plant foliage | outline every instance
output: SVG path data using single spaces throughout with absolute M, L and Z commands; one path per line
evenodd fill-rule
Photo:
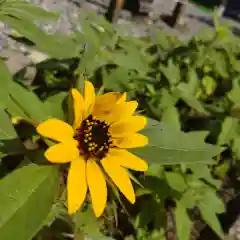
M 165 239 L 169 224 L 168 214 L 173 214 L 176 223 L 173 227 L 179 240 L 187 240 L 194 227 L 195 216 L 194 211 L 198 211 L 197 217 L 210 226 L 219 237 L 223 239 L 223 232 L 218 216 L 225 211 L 225 205 L 220 191 L 229 169 L 233 168 L 238 171 L 240 152 L 240 39 L 232 34 L 226 26 L 221 26 L 215 20 L 215 31 L 204 32 L 187 41 L 181 41 L 164 31 L 155 29 L 153 36 L 142 38 L 127 36 L 120 29 L 116 29 L 102 17 L 89 13 L 78 18 L 81 31 L 76 31 L 69 35 L 57 33 L 50 35 L 39 29 L 37 23 L 43 20 L 57 21 L 58 14 L 47 12 L 30 3 L 14 0 L 8 0 L 0 2 L 0 20 L 12 27 L 14 33 L 32 42 L 31 50 L 37 50 L 46 55 L 46 59 L 36 64 L 37 74 L 30 86 L 26 86 L 26 80 L 22 74 L 12 76 L 5 64 L 4 60 L 0 59 L 0 171 L 1 175 L 0 186 L 1 197 L 0 202 L 1 215 L 0 220 L 0 240 L 20 240 L 33 239 L 38 240 L 71 238 L 80 240 L 87 236 L 93 239 L 130 239 L 144 240 Z M 149 162 L 149 171 L 143 176 L 132 172 L 132 179 L 136 182 L 137 203 L 130 206 L 113 186 L 104 216 L 98 220 L 94 217 L 89 203 L 73 216 L 67 215 L 64 179 L 61 169 L 55 166 L 47 165 L 42 153 L 44 148 L 34 128 L 40 122 L 50 117 L 66 120 L 72 115 L 67 111 L 68 90 L 74 86 L 81 90 L 84 78 L 89 79 L 101 93 L 110 91 L 127 92 L 130 99 L 136 99 L 139 103 L 139 112 L 148 117 L 148 126 L 141 132 L 149 138 L 149 143 L 145 148 L 131 150 Z

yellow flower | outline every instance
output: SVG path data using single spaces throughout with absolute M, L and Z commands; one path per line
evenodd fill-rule
M 45 137 L 49 138 L 58 142 L 56 145 L 49 147 L 45 153 L 46 158 L 53 163 L 70 163 L 67 182 L 68 207 L 69 215 L 75 212 L 82 206 L 89 188 L 92 204 L 94 212 L 97 217 L 101 216 L 106 205 L 107 199 L 107 188 L 105 175 L 106 173 L 123 194 L 131 203 L 135 203 L 135 193 L 126 168 L 138 171 L 146 171 L 148 167 L 147 163 L 125 149 L 145 146 L 148 142 L 148 138 L 136 132 L 144 128 L 146 124 L 146 118 L 142 116 L 135 116 L 133 115 L 137 107 L 137 101 L 132 101 L 126 102 L 126 94 L 114 93 L 115 92 L 107 93 L 101 96 L 95 96 L 94 87 L 89 81 L 85 81 L 84 93 L 84 97 L 75 89 L 71 90 L 73 100 L 74 118 L 73 127 L 67 123 L 54 118 L 49 119 L 38 125 L 37 129 L 38 133 Z

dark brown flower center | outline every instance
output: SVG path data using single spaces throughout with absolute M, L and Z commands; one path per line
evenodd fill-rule
M 77 129 L 76 134 L 74 137 L 79 143 L 79 148 L 80 152 L 86 156 L 86 158 L 92 157 L 100 159 L 104 158 L 108 152 L 111 145 L 112 145 L 112 141 L 111 136 L 108 130 L 109 130 L 109 125 L 108 125 L 103 121 L 98 120 L 91 115 L 88 118 L 83 121 L 79 129 Z

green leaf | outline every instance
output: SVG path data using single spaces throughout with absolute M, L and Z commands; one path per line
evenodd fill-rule
M 174 45 L 173 38 L 170 34 L 169 36 L 169 32 L 163 29 L 159 30 L 160 29 L 156 29 L 154 36 L 152 39 L 154 43 L 158 45 L 162 50 L 167 51 L 171 50 L 172 49 Z
M 193 132 L 185 133 L 177 130 L 173 128 L 169 125 L 162 123 L 157 124 L 155 120 L 155 125 L 150 125 L 140 132 L 144 135 L 147 136 L 149 140 L 149 144 L 146 147 L 133 149 L 131 151 L 151 163 L 162 164 L 167 164 L 171 165 L 185 163 L 193 164 L 198 163 L 206 163 L 210 164 L 213 163 L 212 158 L 221 152 L 222 148 L 218 146 L 205 143 L 206 132 Z
M 29 19 L 29 21 L 36 21 L 37 19 L 48 20 L 57 20 L 60 14 L 46 11 L 43 9 L 29 2 L 21 1 L 8 0 L 3 3 L 1 7 L 1 11 L 5 14 L 9 14 L 20 19 L 24 18 L 22 17 Z
M 215 90 L 217 86 L 217 84 L 215 80 L 216 79 L 211 78 L 213 77 L 208 76 L 204 76 L 202 79 L 202 84 L 204 88 L 206 93 L 208 96 L 212 94 Z
M 191 188 L 188 189 L 188 190 L 183 193 L 180 200 L 181 204 L 182 204 L 186 207 L 184 208 L 190 209 L 194 208 L 196 204 L 196 198 L 195 194 L 196 195 L 195 191 Z
M 211 51 L 209 55 L 211 56 L 211 61 L 213 65 L 213 67 L 216 73 L 220 75 L 222 78 L 227 79 L 229 75 L 228 72 L 228 68 L 227 63 L 226 54 L 223 52 L 218 51 L 218 52 L 214 50 L 215 51 Z
M 198 202 L 198 206 L 202 217 L 205 222 L 216 232 L 218 236 L 222 239 L 224 238 L 224 235 L 219 221 L 216 215 L 216 214 L 212 208 L 212 204 L 210 204 L 208 203 L 208 199 L 205 199 L 205 200 Z
M 218 141 L 217 141 L 219 145 L 228 144 L 236 135 L 236 131 L 238 126 L 239 120 L 239 119 L 234 118 L 226 116 L 222 124 L 222 127 L 220 135 L 218 137 Z
M 98 62 L 97 59 L 98 54 L 99 56 L 99 52 L 100 50 L 95 47 L 90 43 L 88 43 L 85 48 L 83 54 L 82 52 L 81 60 L 78 67 L 76 71 L 78 75 L 84 75 L 84 77 L 88 77 L 93 75 L 95 73 L 91 72 L 96 66 Z
M 234 70 L 239 73 L 240 73 L 240 60 L 236 59 L 234 59 L 233 66 Z
M 232 33 L 232 32 L 228 24 L 226 22 L 225 24 L 221 23 L 220 23 L 219 19 L 220 21 L 218 10 L 219 9 L 215 9 L 214 16 L 214 25 L 216 30 L 216 34 L 217 40 L 219 40 L 221 42 L 225 42 L 229 39 L 231 39 Z
M 211 211 L 216 212 L 214 213 L 220 214 L 224 212 L 225 212 L 225 205 L 222 199 L 220 199 L 217 195 L 217 194 L 216 190 L 208 186 L 204 188 L 201 198 L 200 202 L 198 202 L 199 205 L 199 203 L 208 205 L 210 207 L 211 205 Z
M 201 163 L 198 163 L 194 164 L 188 165 L 188 168 L 193 172 L 191 176 L 194 180 L 199 179 L 203 179 L 207 181 L 208 183 L 217 188 L 219 188 L 222 183 L 221 181 L 214 178 L 213 177 L 211 173 L 211 169 L 205 164 Z
M 178 201 L 176 205 L 175 213 L 176 221 L 176 225 L 177 235 L 179 239 L 180 240 L 189 240 L 190 233 L 191 227 L 191 221 L 187 213 L 187 210 L 183 204 L 180 204 L 182 203 Z
M 6 112 L 2 109 L 0 109 L 0 120 L 1 118 L 0 125 L 0 139 L 9 139 L 16 138 L 17 136 L 17 135 L 13 126 Z
M 104 86 L 106 89 L 110 89 L 113 91 L 120 91 L 125 89 L 129 81 L 129 78 L 128 71 L 126 68 L 122 67 L 117 67 L 119 68 L 114 69 L 108 74 L 105 73 L 103 78 L 103 82 Z
M 188 86 L 189 92 L 193 95 L 195 94 L 200 82 L 195 69 L 194 68 L 190 68 L 189 70 L 188 68 L 187 76 Z
M 0 109 L 0 120 L 1 118 L 0 125 L 0 157 L 4 156 L 5 154 L 14 153 L 22 153 L 24 150 L 24 148 L 20 140 L 17 135 L 13 126 L 6 112 L 2 109 Z
M 10 99 L 9 98 L 8 93 L 9 85 L 10 85 L 12 81 L 12 77 L 11 74 L 3 60 L 0 57 L 0 80 L 1 78 L 0 85 L 0 107 L 1 107 L 5 108 Z
M 137 196 L 148 195 L 156 195 L 160 197 L 162 199 L 169 196 L 176 197 L 177 193 L 179 195 L 174 189 L 170 188 L 166 180 L 158 177 L 152 176 L 147 176 L 149 175 L 145 176 L 141 180 L 141 182 L 144 187 L 145 188 L 138 189 L 137 192 Z
M 10 98 L 10 94 L 8 94 L 9 99 L 10 99 L 6 106 L 6 111 L 10 114 L 12 118 L 18 117 L 26 120 L 30 120 L 28 116 L 24 111 L 19 104 L 12 99 Z
M 166 225 L 166 214 L 164 210 L 164 201 L 160 201 L 156 197 L 152 198 L 146 198 L 141 200 L 139 207 L 141 210 L 137 216 L 134 226 L 135 229 L 146 229 L 148 224 L 151 223 L 154 229 L 159 229 Z M 160 196 L 164 198 L 165 194 L 164 196 Z
M 221 164 L 216 166 L 214 170 L 214 174 L 222 179 L 224 179 L 229 169 L 230 165 L 229 161 L 226 161 L 222 163 Z M 240 145 L 240 140 L 239 143 Z M 239 144 L 238 146 L 240 146 Z
M 199 101 L 190 93 L 188 89 L 188 85 L 184 83 L 180 83 L 173 91 L 173 95 L 178 97 L 182 99 L 186 104 L 200 113 L 207 115 L 208 113 Z
M 159 177 L 163 175 L 164 171 L 164 166 L 161 166 L 155 163 L 151 163 L 148 168 L 147 174 L 153 176 L 157 176 Z
M 161 119 L 162 121 L 163 122 L 170 125 L 176 129 L 176 130 L 180 130 L 181 128 L 180 118 L 179 113 L 176 107 L 172 106 L 169 107 L 163 110 L 163 114 Z
M 64 107 L 64 101 L 65 101 L 68 94 L 67 92 L 60 92 L 56 94 L 47 98 L 44 102 L 45 110 L 46 108 L 47 112 L 51 113 L 51 116 L 54 117 L 59 118 L 57 119 L 65 120 Z
M 170 187 L 177 191 L 182 192 L 184 192 L 186 190 L 187 186 L 186 182 L 185 182 L 184 178 L 180 173 L 174 172 L 165 172 L 165 177 Z
M 4 61 L 4 59 L 3 61 L 0 57 L 0 71 L 1 83 L 1 87 L 3 87 L 5 91 L 6 91 L 6 90 L 11 82 L 12 82 L 12 78 L 11 74 Z
M 43 226 L 45 226 L 50 227 L 54 221 L 58 218 L 60 218 L 66 215 L 66 208 L 63 203 L 58 202 L 54 204 L 51 209 L 48 215 L 43 224 Z
M 91 23 L 92 22 L 88 20 L 90 19 L 83 19 L 81 15 L 79 16 L 81 23 L 81 32 L 83 33 L 82 36 L 87 44 L 93 46 L 94 48 L 99 50 L 100 48 L 100 37 L 98 32 L 93 27 Z
M 236 159 L 239 160 L 240 158 L 240 136 L 236 137 L 235 137 L 233 141 L 233 147 L 232 145 L 233 151 L 235 154 Z
M 16 170 L 1 180 L 0 185 L 1 198 L 0 199 L 0 208 L 1 212 L 0 221 L 0 239 L 9 240 L 15 239 L 22 240 L 32 239 L 36 233 L 40 229 L 50 210 L 58 187 L 58 168 L 51 166 L 42 166 L 34 164 L 30 164 Z
M 94 215 L 92 210 L 89 205 L 85 211 L 79 211 L 76 213 L 75 213 L 73 218 L 75 225 L 75 233 L 79 238 L 80 240 L 80 236 L 86 236 L 94 240 L 103 240 L 105 239 L 104 235 L 100 232 L 99 228 L 100 226 L 99 222 L 95 216 Z
M 142 205 L 141 211 L 139 211 L 139 213 L 136 219 L 136 220 L 135 224 L 137 229 L 140 228 L 144 228 L 150 222 L 155 218 L 157 210 L 158 211 L 159 211 L 158 207 L 160 206 L 156 203 L 155 199 L 151 198 L 146 200 L 145 200 Z
M 82 21 L 85 19 L 92 23 L 93 23 L 93 27 L 97 28 L 100 30 L 98 31 L 110 33 L 111 35 L 115 33 L 115 29 L 113 28 L 112 24 L 108 22 L 104 16 L 98 14 L 92 11 L 87 11 L 89 12 L 83 12 L 81 15 L 83 16 L 79 16 L 79 20 Z
M 135 237 L 131 235 L 126 237 L 125 236 L 124 240 L 135 240 Z
M 181 74 L 180 69 L 178 65 L 174 64 L 172 59 L 169 59 L 168 61 L 168 65 L 166 66 L 162 65 L 161 64 L 160 69 L 164 75 L 168 80 L 171 85 L 176 85 L 181 79 Z
M 231 109 L 231 113 L 230 113 L 232 117 L 234 117 L 240 119 L 240 104 L 238 103 L 236 104 L 234 104 Z
M 228 94 L 229 99 L 234 103 L 239 104 L 240 104 L 240 87 L 238 86 L 233 87 L 232 89 Z
M 165 109 L 170 108 L 171 108 L 176 105 L 176 104 L 178 100 L 178 98 L 174 97 L 167 89 L 163 88 L 160 91 L 161 96 L 160 103 L 161 108 Z
M 15 29 L 26 38 L 36 44 L 36 48 L 41 51 L 46 53 L 55 58 L 60 59 L 76 57 L 78 53 L 78 48 L 79 48 L 78 44 L 73 41 L 70 36 L 65 35 L 61 33 L 56 33 L 53 35 L 48 35 L 43 31 L 36 27 L 34 23 L 22 17 L 21 19 L 15 18 L 8 15 L 4 15 L 0 12 L 0 19 L 10 25 L 14 29 Z
M 126 68 L 128 70 L 135 70 L 141 73 L 145 73 L 149 71 L 148 62 L 147 64 L 146 60 L 139 50 L 137 48 L 131 47 L 133 48 L 129 48 L 127 52 L 122 52 L 118 51 L 111 55 L 111 58 L 112 62 L 119 66 Z
M 11 85 L 10 92 L 9 94 L 11 99 L 17 107 L 23 111 L 29 119 L 31 119 L 37 123 L 38 123 L 50 117 L 50 113 L 46 110 L 44 105 L 42 101 L 31 91 L 26 88 L 15 82 L 14 81 Z M 10 106 L 6 109 L 11 112 L 11 106 Z

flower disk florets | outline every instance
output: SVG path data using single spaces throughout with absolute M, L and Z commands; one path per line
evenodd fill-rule
M 96 159 L 101 159 L 105 157 L 109 150 L 112 144 L 112 141 L 111 136 L 108 130 L 110 126 L 103 121 L 98 120 L 94 117 L 91 114 L 89 117 L 82 122 L 81 127 L 77 129 L 76 134 L 74 137 L 79 143 L 79 149 L 81 153 L 85 155 L 87 159 L 91 157 L 98 158 Z

